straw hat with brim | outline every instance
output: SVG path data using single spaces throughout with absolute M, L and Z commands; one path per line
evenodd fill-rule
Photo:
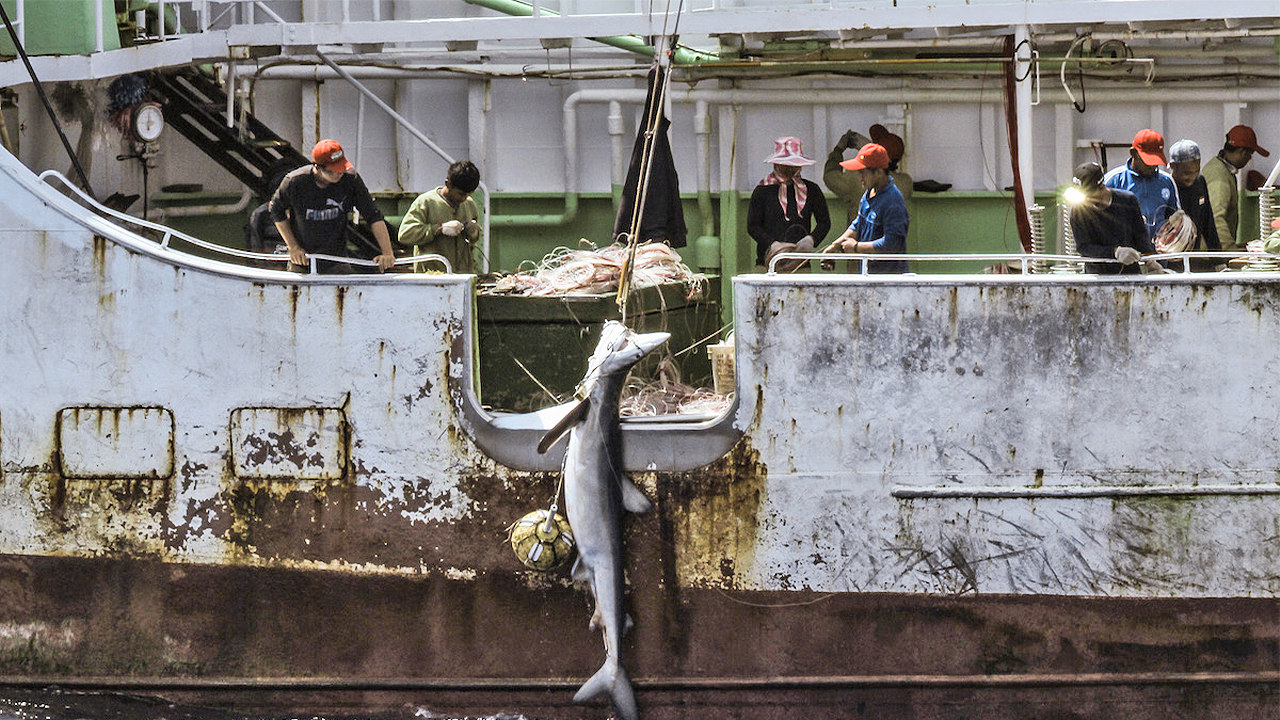
M 775 153 L 764 159 L 764 163 L 799 167 L 812 165 L 816 162 L 803 154 L 801 141 L 794 137 L 780 137 L 775 140 Z

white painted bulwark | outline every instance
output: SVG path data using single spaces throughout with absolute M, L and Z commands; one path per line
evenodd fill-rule
M 1280 546 L 1276 544 L 1280 401 L 1275 379 L 1280 371 L 1280 280 L 1273 273 L 1200 279 L 1068 280 L 993 277 L 800 279 L 747 276 L 735 279 L 740 416 L 755 418 L 748 437 L 768 471 L 751 565 L 738 564 L 737 583 L 752 588 L 799 587 L 833 591 L 975 592 L 1125 595 L 1273 596 L 1280 591 Z

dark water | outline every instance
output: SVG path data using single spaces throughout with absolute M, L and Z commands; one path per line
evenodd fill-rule
M 549 720 L 505 713 L 483 716 L 463 716 L 433 713 L 429 708 L 411 705 L 395 710 L 381 710 L 369 713 L 352 713 L 348 707 L 332 714 L 302 713 L 245 713 L 226 708 L 174 703 L 161 697 L 112 693 L 85 692 L 55 688 L 35 689 L 0 688 L 0 720 Z

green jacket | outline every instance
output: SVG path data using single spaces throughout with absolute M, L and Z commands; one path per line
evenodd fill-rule
M 1243 250 L 1243 243 L 1237 243 L 1236 235 L 1239 217 L 1239 205 L 1236 170 L 1225 162 L 1221 157 L 1216 156 L 1203 164 L 1202 173 L 1206 181 L 1210 203 L 1213 211 L 1215 225 L 1224 251 Z
M 444 256 L 452 264 L 454 272 L 465 274 L 474 273 L 481 247 L 481 230 L 478 224 L 478 206 L 471 197 L 455 208 L 441 195 L 444 190 L 442 186 L 420 195 L 415 199 L 406 213 L 400 225 L 397 242 L 407 248 L 412 248 L 414 254 L 434 253 Z M 441 231 L 442 224 L 455 219 L 465 224 L 477 220 L 477 225 L 471 233 L 464 231 L 455 236 L 444 235 Z

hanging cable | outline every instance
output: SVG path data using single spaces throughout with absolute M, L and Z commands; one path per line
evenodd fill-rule
M 86 193 L 93 199 L 97 198 L 90 185 L 86 174 L 82 167 L 76 154 L 65 134 L 41 83 L 37 77 L 26 52 L 9 17 L 2 4 L 0 4 L 0 16 L 21 59 L 64 147 L 70 158 L 73 167 Z

